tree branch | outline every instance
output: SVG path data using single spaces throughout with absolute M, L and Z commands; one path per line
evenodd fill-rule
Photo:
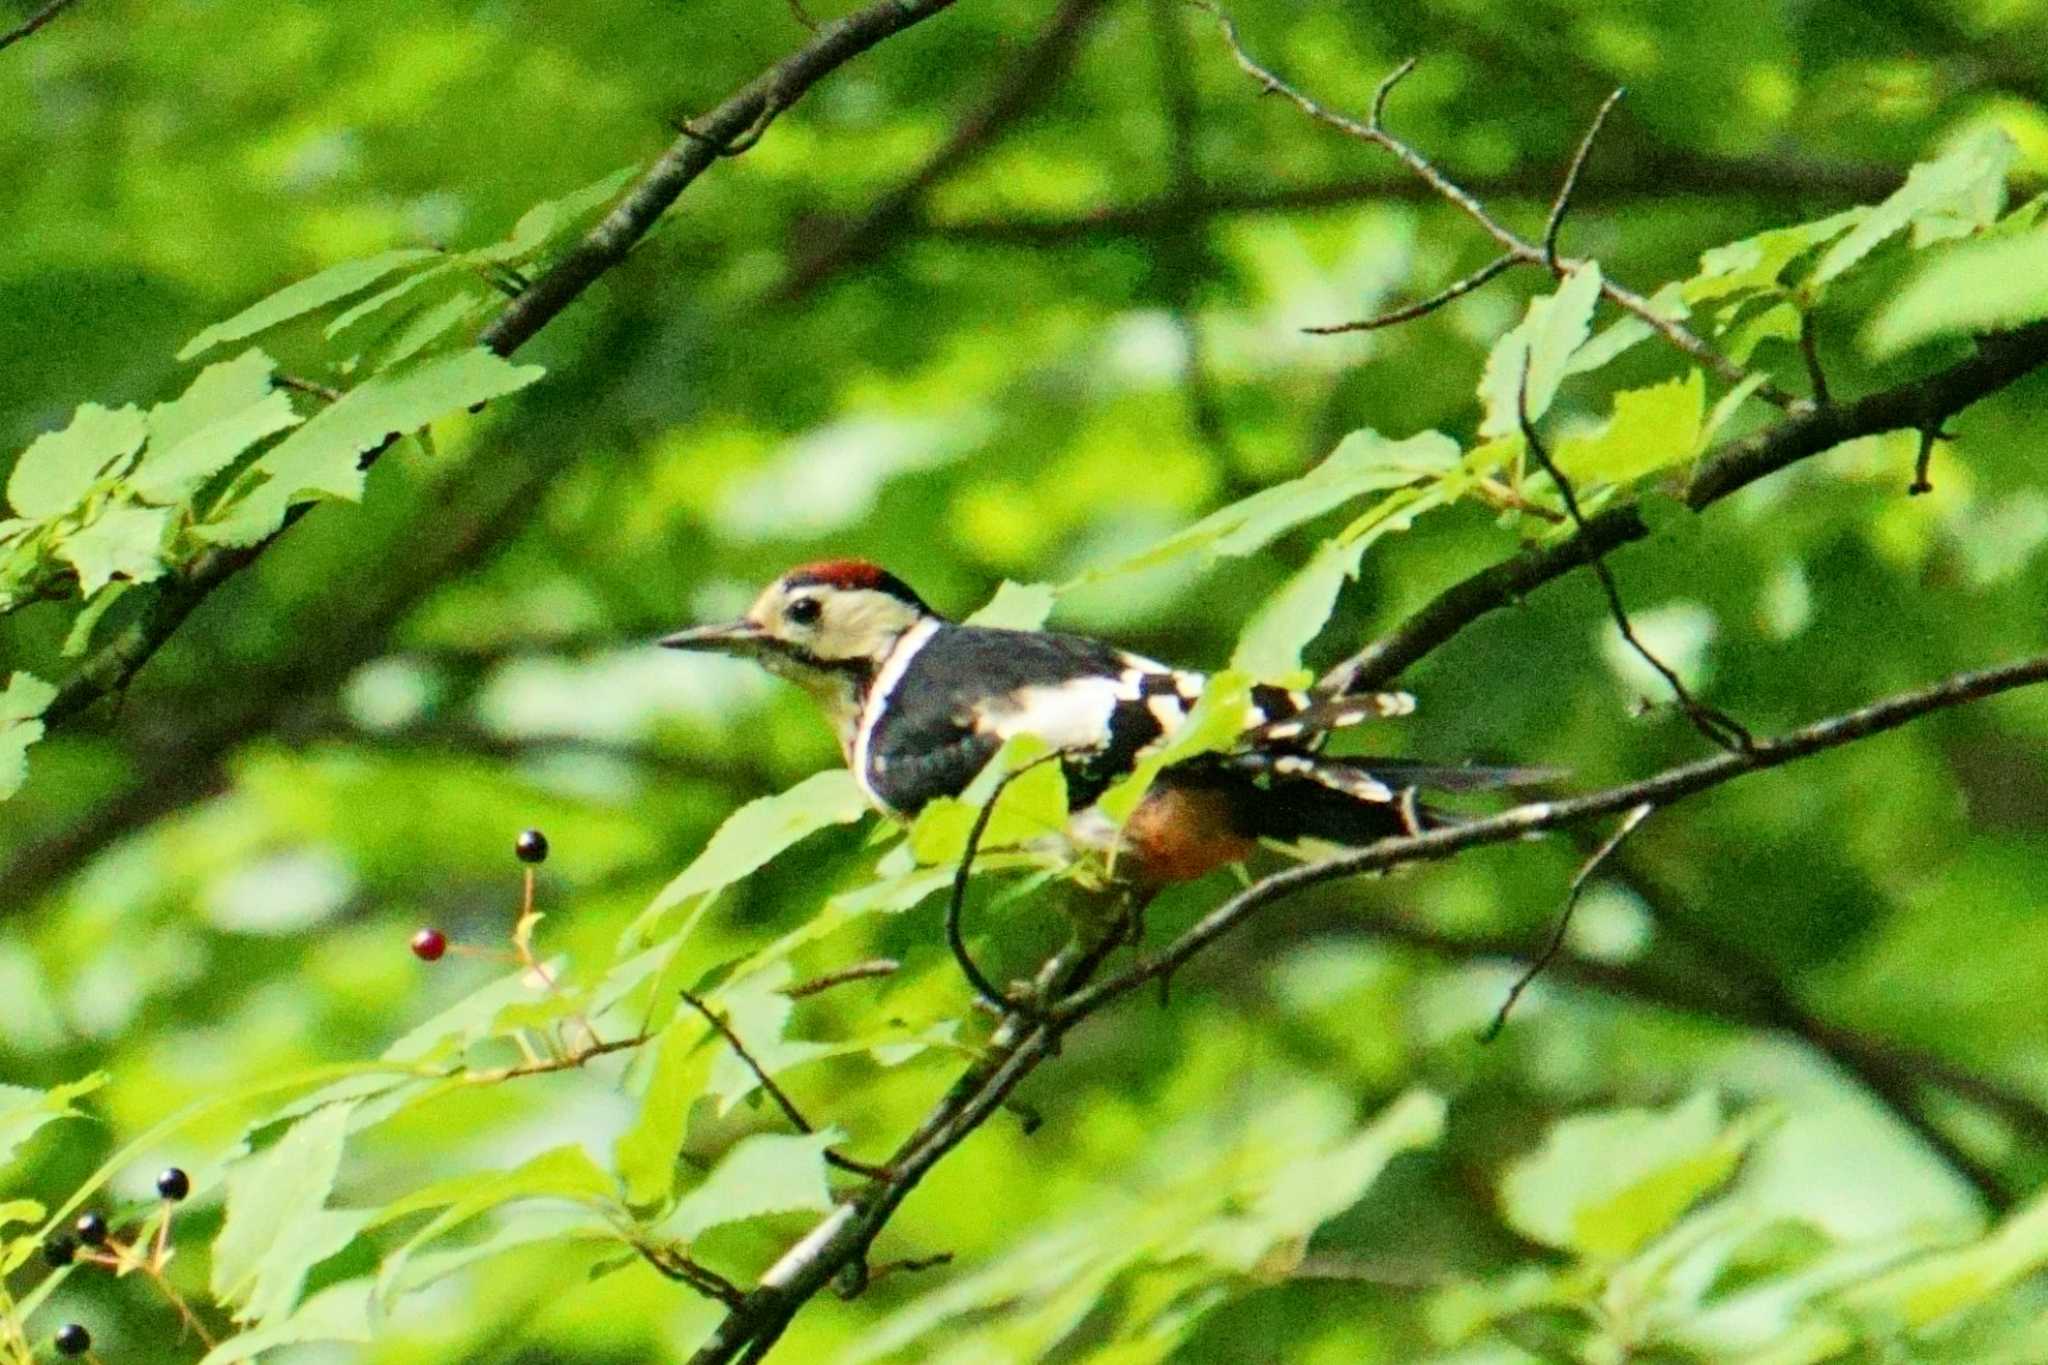
M 986 1056 L 960 1078 L 888 1164 L 889 1177 L 862 1188 L 786 1252 L 730 1312 L 691 1359 L 691 1365 L 761 1360 L 772 1349 L 801 1305 L 847 1268 L 856 1266 L 902 1200 L 943 1156 L 997 1111 L 1021 1081 L 1057 1050 L 1060 1035 L 1124 995 L 1175 970 L 1262 908 L 1315 885 L 1416 862 L 1440 860 L 1469 848 L 1518 840 L 1525 835 L 1643 806 L 1660 808 L 1761 768 L 1776 766 L 1889 730 L 1921 716 L 2048 679 L 2048 654 L 2007 665 L 1964 674 L 1759 742 L 1751 749 L 1676 767 L 1640 781 L 1566 800 L 1526 804 L 1488 818 L 1385 840 L 1348 854 L 1274 873 L 1228 899 L 1172 942 L 1164 951 L 1092 986 L 1085 980 L 1098 949 L 1070 949 L 1040 974 L 1043 982 L 1064 971 L 1078 983 L 1034 1021 L 1012 1014 L 991 1042 Z
M 745 151 L 777 113 L 793 104 L 819 79 L 884 39 L 950 7 L 956 0 L 876 0 L 868 6 L 825 24 L 797 51 L 753 80 L 688 128 L 614 209 L 529 288 L 518 295 L 481 333 L 478 342 L 502 356 L 510 356 L 628 253 L 674 200 L 720 156 Z M 117 693 L 215 589 L 246 567 L 286 533 L 317 503 L 302 503 L 290 509 L 281 528 L 253 546 L 207 551 L 187 570 L 164 583 L 140 615 L 99 649 L 67 679 L 41 718 L 46 729 L 54 729 L 102 697 Z
M 77 0 L 52 0 L 14 29 L 0 35 L 0 49 L 4 49 L 30 36 L 52 21 Z
M 1900 429 L 1926 430 L 2048 364 L 2048 322 L 1982 339 L 1976 354 L 1943 371 L 1882 390 L 1851 403 L 1809 407 L 1749 436 L 1723 443 L 1703 457 L 1681 497 L 1686 507 L 1696 513 L 1755 481 L 1852 439 Z M 1320 686 L 1347 689 L 1378 689 L 1477 619 L 1617 547 L 1650 536 L 1640 498 L 1616 501 L 1586 520 L 1583 529 L 1568 538 L 1520 552 L 1456 583 L 1393 629 L 1328 671 Z
M 957 123 L 951 135 L 931 157 L 899 185 L 876 199 L 858 217 L 829 229 L 828 238 L 803 252 L 776 293 L 784 301 L 796 300 L 844 270 L 875 258 L 887 249 L 890 236 L 915 220 L 918 208 L 933 187 L 979 158 L 1050 93 L 1079 45 L 1082 36 L 1107 0 L 1064 0 L 1041 35 L 1025 51 L 1005 63 L 1003 73 L 976 108 Z

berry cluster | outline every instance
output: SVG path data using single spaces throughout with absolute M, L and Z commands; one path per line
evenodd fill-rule
M 529 912 L 533 893 L 533 868 L 548 859 L 550 846 L 546 835 L 536 827 L 520 831 L 514 842 L 514 855 L 520 862 L 527 865 L 526 882 L 526 900 Z M 416 931 L 410 941 L 410 950 L 421 962 L 435 963 L 446 955 L 451 945 L 446 933 L 438 927 L 427 926 Z M 457 949 L 466 952 L 475 950 Z
M 42 1257 L 53 1270 L 84 1263 L 121 1272 L 138 1269 L 152 1279 L 188 1322 L 196 1324 L 190 1311 L 161 1274 L 168 1257 L 171 1207 L 189 1197 L 192 1186 L 187 1171 L 171 1166 L 160 1173 L 154 1185 L 165 1206 L 153 1242 L 146 1249 L 140 1240 L 124 1243 L 115 1237 L 104 1213 L 90 1209 L 77 1216 L 70 1229 L 50 1235 L 42 1244 Z M 53 1335 L 50 1343 L 59 1356 L 74 1358 L 89 1355 L 93 1340 L 90 1330 L 80 1322 L 64 1323 Z

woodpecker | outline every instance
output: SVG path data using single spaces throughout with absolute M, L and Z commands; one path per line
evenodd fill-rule
M 686 629 L 659 640 L 661 646 L 747 657 L 805 689 L 824 709 L 855 779 L 878 812 L 907 821 L 935 797 L 960 795 L 1010 737 L 1030 733 L 1060 751 L 1078 843 L 1101 846 L 1113 839 L 1119 875 L 1149 888 L 1191 879 L 1248 856 L 1262 839 L 1290 843 L 1313 838 L 1352 846 L 1437 825 L 1448 818 L 1418 798 L 1422 790 L 1467 790 L 1535 780 L 1532 770 L 1434 766 L 1383 758 L 1334 758 L 1319 752 L 1331 732 L 1374 719 L 1407 715 L 1415 701 L 1403 692 L 1327 693 L 1263 685 L 1252 687 L 1241 736 L 1226 752 L 1206 754 L 1166 767 L 1119 833 L 1091 809 L 1105 790 L 1176 733 L 1202 696 L 1206 678 L 1080 635 L 959 625 L 938 614 L 903 580 L 873 563 L 848 559 L 800 565 L 770 583 L 743 617 L 733 622 Z

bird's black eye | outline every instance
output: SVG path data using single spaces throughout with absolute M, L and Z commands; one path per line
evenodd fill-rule
M 817 597 L 804 597 L 796 599 L 789 604 L 785 613 L 788 620 L 797 625 L 812 625 L 818 622 L 822 613 L 822 603 Z

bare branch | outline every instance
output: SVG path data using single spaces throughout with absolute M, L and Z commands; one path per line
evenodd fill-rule
M 1543 246 L 1526 240 L 1495 219 L 1473 195 L 1443 173 L 1407 143 L 1387 132 L 1382 120 L 1386 99 L 1400 79 L 1415 66 L 1412 58 L 1381 82 L 1375 92 L 1370 122 L 1362 122 L 1328 108 L 1292 86 L 1251 57 L 1242 44 L 1233 21 L 1211 0 L 1188 0 L 1213 15 L 1238 65 L 1258 82 L 1266 93 L 1281 95 L 1314 119 L 1390 153 L 1442 198 L 1457 207 L 1498 243 L 1503 253 L 1523 262 L 1540 264 L 1560 277 L 1581 263 L 1557 258 Z M 1745 371 L 1677 321 L 1657 310 L 1647 299 L 1603 276 L 1600 291 L 1609 301 L 1642 320 L 1679 350 L 1734 384 L 1750 377 Z M 1767 380 L 1755 389 L 1758 396 L 1792 411 L 1809 405 Z M 1604 108 L 1592 131 L 1596 132 L 1606 113 Z M 1561 221 L 1561 214 L 1553 208 L 1553 221 Z
M 4 49 L 30 36 L 52 21 L 77 0 L 52 0 L 48 4 L 13 29 L 0 36 L 0 49 Z
M 1426 316 L 1489 282 L 1510 268 L 1529 263 L 1513 255 L 1502 255 L 1472 274 L 1457 281 L 1440 292 L 1425 299 L 1390 312 L 1354 322 L 1303 327 L 1302 332 L 1318 335 L 1333 335 L 1373 330 L 1402 323 Z
M 940 1159 L 1004 1106 L 1015 1086 L 1057 1051 L 1060 1034 L 1117 999 L 1172 971 L 1260 909 L 1314 885 L 1408 863 L 1441 859 L 1456 852 L 1639 807 L 1660 808 L 1760 768 L 1776 766 L 1894 728 L 1922 715 L 2048 679 L 2048 654 L 2009 665 L 1963 674 L 1761 742 L 1747 753 L 1725 754 L 1665 771 L 1648 779 L 1569 800 L 1524 805 L 1492 817 L 1382 841 L 1359 851 L 1271 875 L 1225 901 L 1170 944 L 1164 952 L 1094 985 L 1076 984 L 1038 1021 L 1012 1014 L 991 1042 L 986 1055 L 960 1078 L 890 1160 L 888 1177 L 859 1189 L 787 1251 L 731 1310 L 691 1359 L 691 1365 L 725 1365 L 736 1360 L 760 1360 L 772 1349 L 800 1307 L 846 1268 L 856 1265 L 902 1201 Z M 1089 947 L 1072 945 L 1040 972 L 1041 995 L 1049 994 L 1062 977 L 1083 984 L 1111 940 Z
M 811 979 L 781 988 L 779 993 L 793 999 L 805 998 L 854 981 L 888 976 L 899 970 L 901 965 L 896 959 L 877 958 L 854 963 Z
M 1582 139 L 1552 204 L 1543 239 L 1544 264 L 1554 275 L 1560 272 L 1557 244 L 1564 220 L 1570 208 L 1583 170 L 1596 140 L 1614 106 L 1625 95 L 1625 87 L 1617 87 L 1600 106 Z
M 1647 803 L 1628 810 L 1612 834 L 1587 858 L 1573 878 L 1549 939 L 1522 974 L 1512 983 L 1495 1016 L 1481 1036 L 1481 1042 L 1492 1043 L 1503 1030 L 1510 1014 L 1523 993 L 1556 958 L 1563 948 L 1577 904 L 1592 875 L 1656 808 Z
M 1698 512 L 1753 482 L 1851 439 L 1899 429 L 1925 430 L 1929 421 L 1940 422 L 2048 364 L 2048 322 L 1983 339 L 1977 354 L 1950 368 L 1850 402 L 1808 408 L 1746 437 L 1723 444 L 1703 456 L 1682 496 L 1690 510 Z M 1515 554 L 1454 584 L 1399 625 L 1328 671 L 1320 686 L 1349 690 L 1383 687 L 1418 660 L 1488 613 L 1521 600 L 1527 593 L 1624 544 L 1649 537 L 1638 499 L 1619 500 L 1587 519 L 1576 536 Z
M 1664 680 L 1684 713 L 1710 742 L 1735 751 L 1747 749 L 1754 741 L 1748 730 L 1726 713 L 1697 701 L 1677 674 L 1638 637 L 1625 608 L 1615 577 L 1598 550 L 1591 555 L 1590 566 L 1605 596 L 1612 619 L 1624 641 Z M 1517 391 L 1517 419 L 1526 446 L 1558 490 L 1571 521 L 1581 535 L 1587 532 L 1587 522 L 1573 487 L 1553 461 L 1531 421 L 1527 404 L 1528 357 L 1526 353 Z

